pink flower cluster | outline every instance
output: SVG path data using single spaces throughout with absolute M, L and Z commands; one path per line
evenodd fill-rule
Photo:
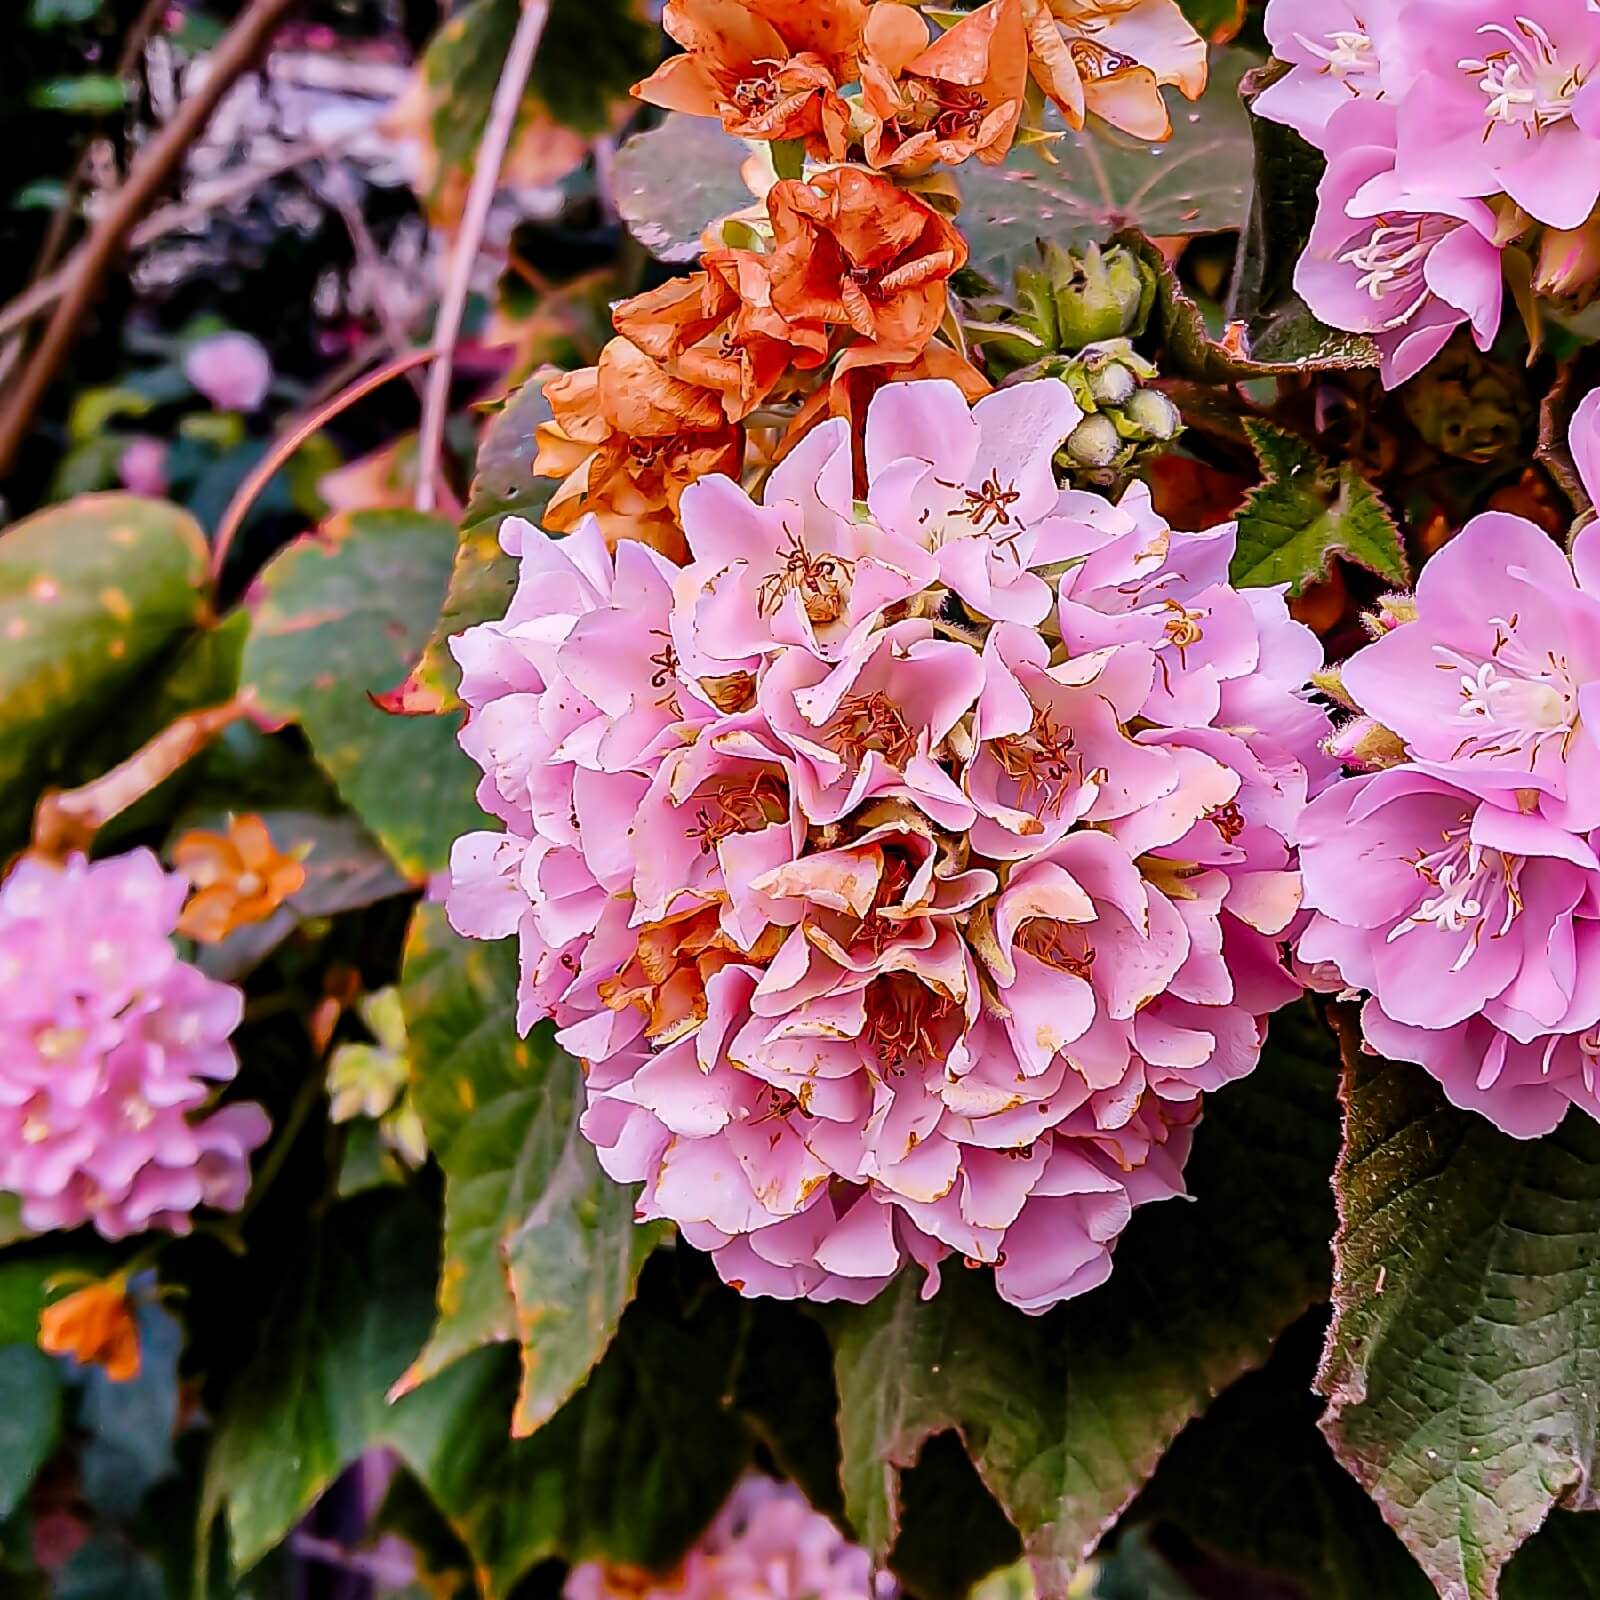
M 792 1486 L 752 1473 L 742 1480 L 707 1531 L 673 1574 L 659 1581 L 642 1585 L 633 1571 L 611 1572 L 600 1562 L 587 1562 L 573 1569 L 563 1590 L 564 1600 L 875 1600 L 889 1600 L 897 1591 L 892 1579 L 874 1576 L 867 1552 L 851 1543 Z
M 237 1063 L 227 1040 L 241 1018 L 242 995 L 180 960 L 170 940 L 188 885 L 144 849 L 90 864 L 78 856 L 62 867 L 26 856 L 0 885 L 0 1188 L 21 1197 L 23 1224 L 38 1232 L 90 1223 L 112 1240 L 152 1227 L 186 1233 L 191 1210 L 203 1204 L 236 1210 L 249 1185 L 249 1153 L 266 1140 L 270 1124 L 259 1106 L 233 1103 L 195 1121 L 191 1114 L 209 1099 L 212 1084 L 233 1078 Z
M 458 636 L 467 750 L 484 770 L 479 802 L 506 826 L 457 841 L 449 916 L 465 935 L 522 938 L 521 1028 L 549 1016 L 588 1069 L 585 1130 L 614 1178 L 643 1182 L 640 1218 L 668 1217 L 746 1293 L 865 1300 L 910 1259 L 932 1271 L 949 1251 L 992 1266 L 1002 1296 L 1035 1311 L 1100 1283 L 1134 1206 L 1177 1193 L 1201 1094 L 1255 1067 L 1266 1014 L 1298 993 L 1276 946 L 1300 907 L 1300 879 L 1288 844 L 1327 725 L 1300 693 L 1321 653 L 1276 592 L 1229 586 L 1234 528 L 1172 532 L 1137 485 L 1119 502 L 1056 487 L 1051 459 L 1081 416 L 1065 384 L 1051 378 L 1000 390 L 971 408 L 948 381 L 893 383 L 874 399 L 865 428 L 867 500 L 855 502 L 847 424 L 824 422 L 772 472 L 760 504 L 725 476 L 700 480 L 682 498 L 688 566 L 629 542 L 610 555 L 592 523 L 559 543 L 514 519 L 501 532 L 522 573 L 507 616 Z
M 1533 222 L 1559 234 L 1588 225 L 1600 194 L 1600 8 L 1586 0 L 1270 0 L 1265 23 L 1274 51 L 1291 69 L 1253 102 L 1257 114 L 1293 127 L 1327 156 L 1316 223 L 1295 281 L 1313 312 L 1333 326 L 1373 334 L 1381 350 L 1383 380 L 1392 386 L 1415 374 L 1461 324 L 1469 322 L 1480 349 L 1489 347 L 1503 300 L 1500 249 Z
M 1426 1066 L 1455 1104 L 1482 1112 L 1508 1133 L 1528 1138 L 1553 1130 L 1572 1102 L 1600 1117 L 1595 1068 L 1600 1061 L 1600 725 L 1600 534 L 1592 525 L 1577 537 L 1570 560 L 1542 530 L 1517 516 L 1493 512 L 1476 517 L 1426 565 L 1411 608 L 1389 610 L 1394 624 L 1342 666 L 1343 690 L 1367 720 L 1398 738 L 1341 737 L 1347 748 L 1401 749 L 1402 759 L 1329 788 L 1308 805 L 1299 828 L 1306 903 L 1316 913 L 1299 939 L 1298 956 L 1327 983 L 1368 991 L 1362 1030 L 1375 1051 Z M 1573 453 L 1592 497 L 1600 488 L 1600 397 L 1597 391 L 1580 406 L 1572 434 Z

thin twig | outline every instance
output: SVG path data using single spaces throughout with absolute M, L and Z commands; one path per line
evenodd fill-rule
M 76 254 L 68 283 L 44 333 L 0 411 L 0 478 L 9 472 L 39 406 L 81 330 L 104 279 L 121 252 L 134 225 L 180 168 L 188 149 L 203 132 L 220 101 L 265 46 L 299 0 L 252 0 L 210 57 L 204 82 L 142 151 L 102 215 L 95 222 L 80 254 Z
M 350 386 L 303 417 L 275 440 L 265 455 L 239 485 L 218 523 L 212 549 L 211 572 L 214 582 L 220 577 L 232 541 L 262 489 L 298 448 L 332 418 L 385 383 L 429 360 L 434 354 L 432 347 L 406 352 Z
M 418 511 L 431 511 L 436 504 L 437 476 L 442 449 L 455 351 L 468 295 L 470 278 L 480 247 L 520 104 L 549 10 L 549 0 L 525 0 L 497 85 L 447 272 L 435 329 L 436 359 L 429 372 L 420 431 L 415 505 Z

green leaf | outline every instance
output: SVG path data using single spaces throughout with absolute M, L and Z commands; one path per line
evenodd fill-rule
M 389 1406 L 385 1395 L 426 1332 L 431 1310 L 435 1255 L 429 1220 L 414 1204 L 383 1194 L 341 1202 L 307 1240 L 298 1272 L 284 1281 L 276 1308 L 261 1330 L 257 1354 L 225 1395 L 205 1476 L 205 1524 L 225 1507 L 235 1567 L 242 1573 L 278 1543 L 345 1465 L 370 1446 L 393 1440 L 407 1424 L 416 1399 Z
M 28 19 L 30 25 L 36 28 L 48 28 L 64 24 L 87 22 L 94 18 L 102 8 L 103 0 L 30 0 Z
M 35 1474 L 54 1450 L 61 1433 L 62 1387 L 56 1364 L 30 1343 L 0 1346 L 0 1518 L 8 1517 L 17 1509 Z
M 98 1366 L 79 1369 L 82 1390 L 78 1423 L 88 1434 L 79 1455 L 80 1479 L 85 1499 L 105 1516 L 132 1517 L 147 1491 L 177 1471 L 174 1443 L 179 1409 L 178 1365 L 183 1341 L 180 1326 L 159 1303 L 145 1302 L 137 1310 L 141 1370 L 135 1379 L 114 1383 Z
M 1236 34 L 1243 23 L 1246 9 L 1246 0 L 1179 0 L 1180 6 L 1187 21 L 1208 41 L 1225 42 Z
M 617 153 L 614 175 L 614 197 L 618 212 L 637 241 L 661 261 L 686 263 L 699 257 L 701 234 L 712 221 L 750 206 L 755 200 L 741 173 L 742 164 L 753 155 L 753 146 L 725 132 L 716 119 L 670 111 L 658 126 L 628 139 Z
M 1450 1106 L 1432 1078 L 1418 1067 L 1362 1055 L 1352 1017 L 1346 1019 L 1345 1144 L 1335 1178 L 1341 1221 L 1337 1235 L 1334 1310 L 1318 1386 L 1330 1401 L 1322 1425 L 1336 1455 L 1363 1485 L 1442 1594 L 1465 1600 L 1493 1600 L 1506 1561 L 1557 1505 L 1592 1510 L 1596 1434 L 1600 1424 L 1600 1125 L 1576 1110 L 1547 1138 L 1519 1142 L 1482 1117 Z
M 551 419 L 551 409 L 542 392 L 550 372 L 536 373 L 507 397 L 502 407 L 487 420 L 480 442 L 463 523 L 463 535 L 496 535 L 501 521 L 510 514 L 538 523 L 557 485 L 554 479 L 533 476 L 532 465 L 537 452 L 535 437 L 537 427 Z M 458 586 L 452 581 L 452 600 Z
M 1369 337 L 1332 329 L 1317 321 L 1297 295 L 1286 295 L 1269 313 L 1261 313 L 1254 325 L 1232 330 L 1242 338 L 1226 346 L 1212 334 L 1202 310 L 1184 288 L 1164 255 L 1144 234 L 1131 230 L 1119 236 L 1121 242 L 1136 251 L 1155 276 L 1155 326 L 1161 340 L 1162 372 L 1218 386 L 1261 377 L 1296 377 L 1319 371 L 1377 367 L 1379 354 Z
M 1267 424 L 1246 418 L 1244 427 L 1261 466 L 1265 482 L 1251 490 L 1239 512 L 1237 543 L 1229 578 L 1240 588 L 1288 583 L 1290 594 L 1298 594 L 1307 582 L 1328 575 L 1336 555 L 1374 572 L 1399 588 L 1410 583 L 1410 571 L 1398 526 L 1376 492 L 1350 461 L 1333 469 L 1297 436 Z
M 121 110 L 127 102 L 128 86 L 121 78 L 110 74 L 89 73 L 48 79 L 34 86 L 27 95 L 29 104 L 36 107 L 78 113 L 100 114 Z
M 927 1436 L 958 1428 L 982 1478 L 1021 1533 L 1049 1594 L 1061 1594 L 1071 1574 L 1149 1475 L 1174 1436 L 1224 1385 L 1263 1360 L 1277 1333 L 1327 1290 L 1326 1242 L 1333 1224 L 1326 1187 L 1337 1138 L 1327 1035 L 1298 1007 L 1277 1017 L 1262 1064 L 1253 1075 L 1209 1097 L 1187 1173 L 1194 1201 L 1141 1209 L 1118 1248 L 1108 1284 L 1035 1319 L 1002 1304 L 986 1276 L 950 1268 L 931 1302 L 909 1272 L 865 1308 L 835 1308 L 824 1314 L 834 1338 L 841 1404 L 846 1502 L 852 1522 L 868 1548 L 883 1552 L 893 1541 L 899 1516 L 897 1470 L 912 1463 Z
M 725 1400 L 741 1316 L 736 1297 L 720 1286 L 704 1285 L 679 1295 L 674 1262 L 664 1251 L 644 1276 L 640 1296 L 624 1314 L 615 1341 L 582 1389 L 531 1438 L 510 1438 L 504 1420 L 516 1379 L 510 1351 L 484 1350 L 464 1359 L 402 1404 L 417 1407 L 392 1441 L 471 1552 L 486 1600 L 501 1600 L 521 1575 L 552 1556 L 574 1561 L 597 1557 L 662 1573 L 673 1565 L 716 1513 L 749 1458 L 749 1439 Z
M 374 511 L 333 518 L 317 535 L 299 539 L 277 555 L 257 580 L 252 631 L 245 648 L 242 676 L 268 714 L 301 724 L 320 764 L 401 870 L 414 881 L 445 866 L 452 841 L 482 820 L 473 798 L 477 773 L 455 744 L 455 718 L 391 716 L 369 698 L 401 680 L 429 637 L 442 600 L 455 544 L 454 530 L 442 520 L 405 511 Z
M 180 507 L 121 494 L 86 496 L 16 523 L 0 534 L 0 852 L 25 828 L 40 786 L 60 775 L 113 708 L 126 714 L 129 688 L 200 623 L 207 609 L 206 548 L 199 526 Z
M 512 1428 L 519 1436 L 537 1430 L 582 1382 L 610 1342 L 646 1257 L 663 1236 L 662 1228 L 634 1223 L 635 1190 L 607 1179 L 576 1123 L 584 1104 L 581 1069 L 542 1029 L 523 1041 L 515 1029 L 518 971 L 515 941 L 488 943 L 461 939 L 450 929 L 439 907 L 426 906 L 413 919 L 401 987 L 414 1074 L 414 1102 L 447 1182 L 438 1326 L 400 1386 L 405 1393 L 482 1344 L 517 1339 L 522 1349 L 523 1380 Z
M 1171 96 L 1172 136 L 1165 144 L 1139 142 L 1103 126 L 1070 132 L 1052 106 L 1044 125 L 1062 137 L 1046 144 L 1015 145 L 1000 167 L 967 162 L 954 173 L 963 200 L 958 222 L 969 243 L 971 267 L 1003 282 L 1036 236 L 1071 246 L 1103 241 L 1118 230 L 1135 228 L 1152 237 L 1228 232 L 1242 227 L 1250 202 L 1252 149 L 1249 119 L 1237 96 L 1240 78 L 1257 59 L 1245 51 L 1227 48 L 1211 51 L 1210 80 L 1202 98 L 1192 105 L 1175 95 Z
M 1125 1519 L 1128 1527 L 1151 1521 L 1173 1525 L 1209 1552 L 1267 1574 L 1307 1600 L 1430 1600 L 1431 1586 L 1367 1497 L 1333 1457 L 1316 1428 L 1323 1405 L 1310 1390 L 1324 1321 L 1319 1311 L 1285 1332 L 1266 1367 L 1241 1377 L 1177 1437 Z

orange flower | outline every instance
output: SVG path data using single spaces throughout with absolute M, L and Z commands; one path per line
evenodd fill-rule
M 1159 85 L 1175 85 L 1192 101 L 1204 90 L 1207 74 L 1205 42 L 1188 23 L 1176 0 L 1022 0 L 1023 16 L 1032 56 L 1032 72 L 1041 89 L 1056 103 L 1072 128 L 1081 128 L 1090 112 L 1141 140 L 1164 140 L 1170 136 L 1170 119 Z
M 1001 163 L 1015 136 L 1027 86 L 1028 50 L 1020 0 L 988 0 L 929 45 L 929 27 L 917 11 L 903 4 L 877 4 L 870 13 L 865 32 L 861 103 L 871 122 L 863 140 L 866 158 L 873 167 L 924 167 L 937 161 L 955 165 L 973 155 L 989 164 Z
M 256 815 L 231 816 L 226 833 L 191 829 L 175 844 L 174 864 L 189 880 L 195 891 L 184 905 L 177 930 L 203 943 L 217 943 L 241 926 L 264 921 L 305 884 L 305 868 L 295 856 L 278 851 L 264 822 Z
M 706 251 L 702 271 L 674 280 L 619 304 L 613 314 L 617 332 L 647 354 L 673 377 L 718 392 L 726 419 L 738 422 L 758 405 L 787 371 L 818 366 L 828 353 L 828 332 L 821 325 L 793 328 L 771 306 L 771 279 L 765 259 L 751 250 Z
M 563 478 L 541 519 L 551 532 L 568 531 L 584 514 L 595 514 L 609 542 L 628 537 L 646 542 L 677 560 L 688 558 L 675 515 L 682 491 L 700 477 L 719 472 L 737 478 L 743 459 L 742 430 L 727 421 L 717 392 L 676 378 L 626 338 L 614 338 L 605 346 L 597 366 L 563 374 L 544 385 L 554 417 L 536 429 L 538 452 L 533 469 L 537 475 Z
M 663 21 L 667 33 L 685 48 L 632 90 L 637 97 L 667 109 L 720 118 L 726 131 L 742 137 L 766 140 L 804 139 L 817 157 L 838 160 L 845 153 L 849 112 L 838 86 L 853 80 L 868 6 L 861 0 L 667 0 Z
M 779 181 L 767 195 L 775 242 L 770 261 L 772 307 L 790 324 L 818 323 L 851 328 L 872 350 L 854 353 L 854 360 L 894 364 L 915 359 L 946 315 L 946 281 L 966 260 L 967 248 L 958 231 L 935 211 L 882 176 L 853 166 L 827 170 L 808 180 Z
M 43 1308 L 40 1317 L 38 1343 L 41 1350 L 53 1355 L 72 1355 L 80 1364 L 101 1366 L 112 1382 L 130 1381 L 139 1377 L 141 1362 L 137 1326 L 124 1279 L 120 1274 L 99 1282 L 91 1283 Z

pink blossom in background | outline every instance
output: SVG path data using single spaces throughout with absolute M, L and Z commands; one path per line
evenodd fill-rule
M 1542 529 L 1511 514 L 1487 513 L 1473 520 L 1429 562 L 1402 619 L 1342 665 L 1341 681 L 1368 729 L 1388 730 L 1390 754 L 1379 768 L 1331 787 L 1310 802 L 1297 827 L 1306 906 L 1314 913 L 1298 940 L 1298 960 L 1333 984 L 1367 992 L 1362 1031 L 1373 1050 L 1426 1066 L 1457 1105 L 1477 1110 L 1519 1138 L 1548 1133 L 1573 1103 L 1600 1117 L 1594 1069 L 1600 1057 L 1600 856 L 1600 535 L 1591 527 L 1579 535 L 1570 560 Z M 1575 415 L 1571 447 L 1590 473 L 1594 396 Z
M 1266 10 L 1265 27 L 1273 55 L 1290 66 L 1290 70 L 1251 101 L 1254 114 L 1291 126 L 1313 145 L 1326 149 L 1325 130 L 1333 114 L 1356 99 L 1377 99 L 1385 93 L 1382 77 L 1386 24 L 1395 8 L 1393 0 L 1273 0 Z
M 262 405 L 270 388 L 273 374 L 268 354 L 259 341 L 242 332 L 231 331 L 208 336 L 197 341 L 188 351 L 184 360 L 184 372 L 190 383 L 217 409 L 253 412 Z
M 94 863 L 75 856 L 64 867 L 25 857 L 0 884 L 0 1188 L 21 1197 L 23 1223 L 35 1232 L 90 1223 L 112 1240 L 152 1227 L 187 1233 L 192 1211 L 201 1204 L 237 1210 L 249 1186 L 249 1154 L 266 1140 L 270 1126 L 260 1106 L 236 1103 L 205 1113 L 214 1085 L 233 1078 L 237 1063 L 228 1039 L 242 1015 L 242 994 L 179 960 L 170 938 L 188 886 L 145 849 Z
M 970 409 L 951 383 L 889 384 L 868 414 L 866 510 L 853 497 L 847 424 L 825 422 L 772 474 L 759 504 L 728 479 L 709 478 L 682 497 L 688 565 L 627 542 L 612 555 L 592 522 L 559 542 L 512 518 L 501 537 L 522 568 L 507 614 L 454 640 L 469 715 L 461 742 L 483 771 L 479 803 L 505 827 L 457 841 L 447 911 L 462 934 L 521 940 L 520 1028 L 550 1016 L 587 1067 L 584 1129 L 613 1178 L 641 1184 L 640 1219 L 667 1217 L 745 1293 L 866 1300 L 910 1262 L 930 1273 L 949 1252 L 992 1267 L 1002 1296 L 1035 1311 L 1105 1280 L 1115 1241 L 1137 1205 L 1177 1194 L 1201 1095 L 1254 1068 L 1268 1013 L 1298 993 L 1278 950 L 1301 905 L 1292 826 L 1309 793 L 1332 776 L 1324 719 L 1302 692 L 1321 650 L 1276 591 L 1231 588 L 1232 525 L 1193 535 L 1168 529 L 1140 486 L 1118 502 L 1055 487 L 1050 460 L 1080 415 L 1064 385 L 1053 378 L 1002 390 Z
M 596 1560 L 580 1564 L 568 1575 L 563 1600 L 889 1600 L 898 1590 L 891 1579 L 873 1574 L 867 1552 L 847 1541 L 827 1518 L 814 1510 L 795 1487 L 752 1473 L 741 1482 L 711 1525 L 672 1575 L 644 1584 L 633 1570 L 612 1571 Z
M 118 474 L 123 485 L 133 493 L 153 497 L 163 496 L 166 492 L 166 462 L 167 446 L 163 441 L 149 436 L 137 436 L 131 440 L 123 451 L 118 463 Z
M 1295 274 L 1295 287 L 1318 318 L 1336 327 L 1373 334 L 1382 358 L 1381 373 L 1386 388 L 1402 383 L 1433 358 L 1458 326 L 1469 322 L 1478 348 L 1488 349 L 1498 328 L 1502 301 L 1502 275 L 1493 214 L 1483 202 L 1438 192 L 1426 197 L 1398 195 L 1393 182 L 1395 115 L 1389 106 L 1364 101 L 1337 112 L 1329 128 L 1341 136 L 1319 186 L 1317 217 Z

